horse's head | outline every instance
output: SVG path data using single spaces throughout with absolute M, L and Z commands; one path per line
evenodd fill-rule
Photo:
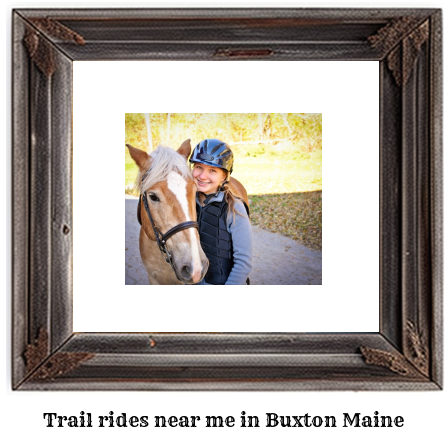
M 131 156 L 139 167 L 139 184 L 142 198 L 146 203 L 155 226 L 164 235 L 170 230 L 180 224 L 191 221 L 196 221 L 196 189 L 187 161 L 191 151 L 190 140 L 185 140 L 177 151 L 160 146 L 150 155 L 141 150 L 128 145 Z M 181 280 L 190 285 L 201 281 L 208 269 L 208 261 L 201 247 L 197 229 L 192 226 L 172 234 L 166 241 L 166 248 L 171 255 L 173 264 Z M 144 202 L 139 204 L 141 209 L 140 214 L 142 228 L 149 239 L 155 241 L 157 240 L 151 219 L 145 210 Z

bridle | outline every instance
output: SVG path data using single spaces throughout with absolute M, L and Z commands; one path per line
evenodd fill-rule
M 166 245 L 167 240 L 175 234 L 186 229 L 195 227 L 193 228 L 199 229 L 199 225 L 197 221 L 189 221 L 183 222 L 173 227 L 164 234 L 163 234 L 155 224 L 152 216 L 150 211 L 146 195 L 146 192 L 143 192 L 140 199 L 142 200 L 153 230 L 155 235 L 158 246 L 161 253 L 166 262 L 169 263 L 179 281 L 186 282 L 179 275 L 174 265 L 171 254 L 168 249 Z

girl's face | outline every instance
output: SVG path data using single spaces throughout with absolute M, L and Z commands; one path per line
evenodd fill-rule
M 211 194 L 217 192 L 218 188 L 225 179 L 226 177 L 225 171 L 221 169 L 216 167 L 210 166 L 200 163 L 194 163 L 193 172 L 193 178 L 196 184 L 198 191 L 202 192 L 205 194 Z

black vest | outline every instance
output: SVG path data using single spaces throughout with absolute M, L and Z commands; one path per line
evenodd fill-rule
M 224 285 L 233 267 L 233 249 L 231 235 L 226 228 L 228 205 L 224 199 L 221 203 L 213 202 L 206 204 L 202 207 L 196 204 L 201 246 L 209 261 L 209 267 L 205 277 L 205 281 L 210 284 L 217 285 Z

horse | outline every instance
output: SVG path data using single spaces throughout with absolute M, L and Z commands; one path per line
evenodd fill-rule
M 209 263 L 201 247 L 198 232 L 198 224 L 196 220 L 196 186 L 193 180 L 187 161 L 191 151 L 191 140 L 185 140 L 177 151 L 167 147 L 160 146 L 149 155 L 144 151 L 127 144 L 131 156 L 139 168 L 139 172 L 137 182 L 140 192 L 137 216 L 141 226 L 139 238 L 140 255 L 144 266 L 147 272 L 150 285 L 173 285 L 194 284 L 200 282 L 206 274 Z

